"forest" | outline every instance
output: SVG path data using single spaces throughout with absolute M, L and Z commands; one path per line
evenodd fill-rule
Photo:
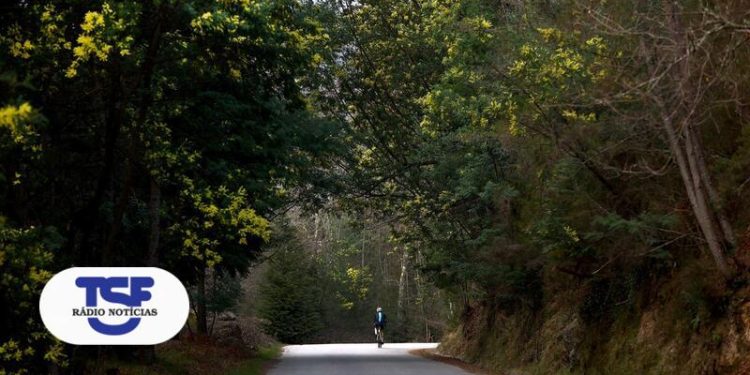
M 439 352 L 499 374 L 743 374 L 750 372 L 750 33 L 750 2 L 741 0 L 10 0 L 0 3 L 0 374 L 105 374 L 145 365 L 158 373 L 182 373 L 200 366 L 168 371 L 180 349 L 180 362 L 204 355 L 223 356 L 229 344 L 217 338 L 225 319 L 248 321 L 270 343 L 372 342 L 371 319 L 377 305 L 389 312 L 392 342 L 441 342 Z M 46 330 L 38 314 L 41 289 L 55 273 L 74 266 L 158 266 L 176 275 L 189 291 L 191 313 L 184 331 L 171 343 L 146 347 L 75 346 L 60 341 Z M 262 343 L 248 346 L 248 358 L 265 355 Z

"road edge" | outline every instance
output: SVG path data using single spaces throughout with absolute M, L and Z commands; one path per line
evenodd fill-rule
M 409 354 L 431 360 L 436 361 L 460 368 L 468 373 L 482 375 L 493 375 L 488 371 L 478 366 L 468 363 L 457 358 L 447 356 L 439 354 L 436 349 L 427 348 L 425 349 L 415 349 L 407 351 Z
M 267 358 L 262 361 L 260 369 L 260 375 L 266 375 L 280 362 L 283 355 L 286 346 L 281 344 L 277 343 L 273 345 L 274 354 L 272 358 Z

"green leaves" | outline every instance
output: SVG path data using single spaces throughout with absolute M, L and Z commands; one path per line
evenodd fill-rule
M 111 54 L 118 54 L 123 57 L 130 55 L 135 40 L 133 35 L 136 31 L 137 21 L 141 11 L 138 3 L 118 3 L 113 5 L 105 1 L 102 5 L 100 10 L 87 11 L 80 26 L 81 32 L 76 39 L 76 43 L 72 49 L 74 59 L 65 72 L 66 77 L 73 78 L 77 76 L 79 67 L 90 60 L 95 59 L 101 62 L 105 62 L 109 60 Z M 54 8 L 47 10 L 48 14 L 43 14 L 43 19 L 51 19 Z
M 35 125 L 42 123 L 44 119 L 28 102 L 23 102 L 19 105 L 7 105 L 0 108 L 0 128 L 4 128 L 9 130 L 14 143 L 26 146 L 38 151 L 38 146 L 34 147 L 35 137 L 39 135 L 35 129 Z
M 261 297 L 260 314 L 266 321 L 266 331 L 284 343 L 292 344 L 305 343 L 323 328 L 320 301 L 322 291 L 319 288 L 313 263 L 299 242 L 282 228 L 284 241 L 275 247 L 265 279 L 261 286 Z
M 0 215 L 0 292 L 0 303 L 4 307 L 2 324 L 8 324 L 13 326 L 0 340 L 0 367 L 5 371 L 21 373 L 27 373 L 31 370 L 39 368 L 39 364 L 45 361 L 64 367 L 68 364 L 66 355 L 62 353 L 62 344 L 50 335 L 39 320 L 31 317 L 38 317 L 38 296 L 45 284 L 53 274 L 52 269 L 54 256 L 62 242 L 62 238 L 54 228 L 11 228 Z
M 230 252 L 240 252 L 239 257 L 251 259 L 256 257 L 257 249 L 247 247 L 251 238 L 258 238 L 267 242 L 270 238 L 270 230 L 268 221 L 257 214 L 249 205 L 246 192 L 242 187 L 235 191 L 230 191 L 225 187 L 221 186 L 215 190 L 208 188 L 200 190 L 191 189 L 183 192 L 183 197 L 191 207 L 187 214 L 181 221 L 170 228 L 170 232 L 182 238 L 183 256 L 193 257 L 209 268 L 216 266 L 224 259 L 224 253 Z M 230 264 L 226 266 L 231 270 L 244 269 L 240 265 Z
M 331 157 L 341 149 L 331 139 L 341 128 L 314 111 L 305 97 L 310 69 L 319 67 L 327 36 L 314 16 L 314 5 L 291 1 L 197 1 L 107 1 L 9 2 L 0 14 L 0 212 L 9 228 L 51 227 L 61 234 L 62 250 L 36 269 L 53 271 L 75 264 L 80 266 L 157 265 L 171 270 L 187 284 L 196 284 L 209 267 L 229 275 L 245 274 L 273 235 L 267 219 L 295 203 L 314 205 L 326 199 L 332 180 L 323 172 L 330 168 Z M 0 321 L 0 330 L 16 339 L 30 331 L 9 321 Z M 34 294 L 28 269 L 11 273 Z M 39 237 L 18 251 L 31 256 L 33 247 L 44 245 Z M 42 351 L 31 372 L 47 371 Z M 26 310 L 18 314 L 21 321 L 36 315 Z M 49 362 L 61 357 L 58 349 L 47 356 Z M 69 370 L 76 373 L 89 371 L 80 367 Z

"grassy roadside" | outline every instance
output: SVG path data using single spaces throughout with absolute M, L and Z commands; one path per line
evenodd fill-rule
M 282 346 L 277 344 L 268 347 L 260 348 L 257 352 L 254 358 L 245 361 L 239 364 L 239 366 L 228 373 L 230 375 L 263 375 L 273 363 L 280 357 L 282 350 Z
M 183 340 L 171 342 L 157 346 L 156 351 L 157 358 L 155 362 L 149 365 L 137 364 L 115 360 L 107 360 L 99 366 L 92 365 L 92 374 L 99 374 L 112 373 L 115 369 L 119 375 L 176 375 L 189 374 L 193 375 L 216 374 L 239 375 L 262 375 L 281 354 L 282 348 L 280 344 L 274 344 L 259 348 L 256 352 L 241 348 L 224 346 L 208 340 Z

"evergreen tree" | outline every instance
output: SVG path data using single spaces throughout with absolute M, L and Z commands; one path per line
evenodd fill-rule
M 322 327 L 322 319 L 319 304 L 321 291 L 318 286 L 314 264 L 301 245 L 294 238 L 273 250 L 265 280 L 261 286 L 261 299 L 260 313 L 263 318 L 267 320 L 265 328 L 268 333 L 285 343 L 296 344 L 308 342 Z

